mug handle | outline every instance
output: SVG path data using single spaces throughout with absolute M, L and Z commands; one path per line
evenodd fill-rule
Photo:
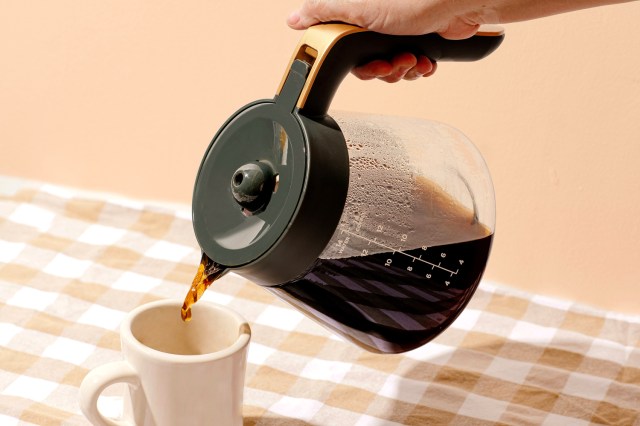
M 138 376 L 135 370 L 125 361 L 119 361 L 106 364 L 98 367 L 90 371 L 85 377 L 82 382 L 79 390 L 80 408 L 89 421 L 94 425 L 101 426 L 131 426 L 132 422 L 111 419 L 104 416 L 99 410 L 97 405 L 98 399 L 102 392 L 109 386 L 118 383 L 125 383 L 136 386 L 140 384 Z

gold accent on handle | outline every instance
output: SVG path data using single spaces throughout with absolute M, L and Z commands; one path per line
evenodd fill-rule
M 336 42 L 345 36 L 354 33 L 368 31 L 363 28 L 347 24 L 332 24 L 321 24 L 313 26 L 306 30 L 301 39 L 287 67 L 277 92 L 278 95 L 283 87 L 290 68 L 294 61 L 298 59 L 308 62 L 311 66 L 310 71 L 296 106 L 301 109 L 305 103 L 313 83 L 322 64 L 327 55 Z

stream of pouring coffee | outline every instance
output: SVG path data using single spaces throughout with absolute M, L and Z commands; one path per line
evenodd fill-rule
M 198 301 L 209 286 L 223 274 L 227 268 L 213 261 L 203 252 L 201 261 L 191 286 L 185 298 L 181 311 L 182 320 L 186 322 L 191 320 L 191 306 Z

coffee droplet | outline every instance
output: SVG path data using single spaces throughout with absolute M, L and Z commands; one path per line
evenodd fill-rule
M 184 303 L 181 309 L 181 317 L 184 322 L 188 322 L 191 320 L 192 314 L 191 308 L 186 306 Z
M 203 252 L 201 261 L 190 288 L 184 300 L 181 310 L 181 317 L 183 321 L 187 322 L 191 320 L 192 316 L 191 307 L 198 301 L 209 286 L 216 280 L 222 276 L 227 269 L 226 267 L 218 264 L 212 260 Z

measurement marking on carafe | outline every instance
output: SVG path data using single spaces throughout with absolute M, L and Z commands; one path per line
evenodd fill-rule
M 431 266 L 432 270 L 436 268 L 442 270 L 451 274 L 450 276 L 457 275 L 458 271 L 459 270 L 453 271 L 441 266 L 441 261 L 437 264 L 427 261 L 418 257 L 413 256 L 402 251 L 386 245 L 379 242 L 374 238 L 373 240 L 347 230 L 341 228 L 341 232 L 348 234 L 352 236 L 360 238 L 366 241 L 370 244 L 373 243 L 381 247 L 391 250 L 395 254 L 396 252 L 408 257 L 412 258 L 412 262 L 418 261 L 426 264 Z

